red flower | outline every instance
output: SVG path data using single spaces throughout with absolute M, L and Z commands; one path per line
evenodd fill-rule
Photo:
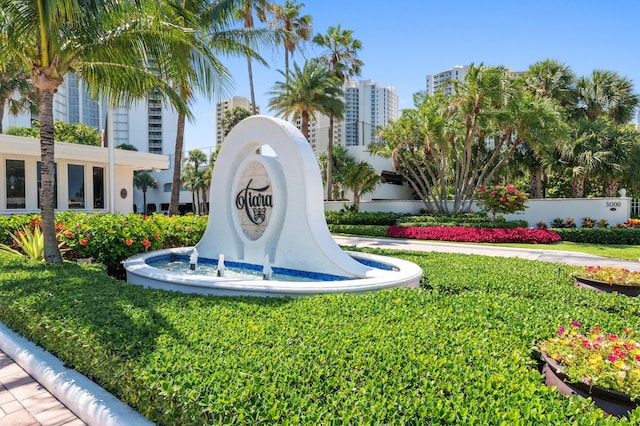
M 613 334 L 608 334 L 608 340 L 613 341 L 617 340 L 618 338 L 618 336 Z
M 68 230 L 65 234 L 65 236 L 68 238 L 70 238 L 74 235 L 69 231 Z
M 133 244 L 133 240 L 131 239 L 127 239 L 125 243 L 127 246 L 131 246 Z
M 147 239 L 146 239 L 140 243 L 146 248 L 144 249 L 148 249 L 151 245 L 151 242 Z
M 88 241 L 87 239 L 83 239 L 80 241 L 80 245 L 85 246 L 87 245 Z

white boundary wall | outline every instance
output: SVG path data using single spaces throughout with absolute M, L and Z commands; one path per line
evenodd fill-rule
M 623 223 L 629 219 L 631 212 L 631 199 L 627 197 L 617 198 L 554 199 L 531 199 L 526 202 L 527 209 L 523 212 L 505 215 L 507 220 L 527 220 L 529 227 L 535 227 L 537 223 L 543 221 L 549 226 L 554 219 L 559 218 L 564 219 L 573 218 L 579 228 L 583 218 L 589 217 L 595 221 L 606 219 L 610 226 Z M 411 200 L 387 200 L 383 201 L 360 202 L 360 211 L 367 212 L 388 212 L 418 214 L 424 207 L 423 202 Z M 334 201 L 325 203 L 325 211 L 338 211 L 346 205 L 353 205 L 350 201 Z M 483 210 L 474 203 L 473 211 Z

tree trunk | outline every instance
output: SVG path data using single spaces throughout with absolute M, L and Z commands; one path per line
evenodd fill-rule
M 605 181 L 603 186 L 604 192 L 604 196 L 607 197 L 616 197 L 617 195 L 619 183 L 615 180 L 609 180 Z
M 310 143 L 309 138 L 309 115 L 306 111 L 301 113 L 301 130 L 306 140 Z
M 184 142 L 185 118 L 185 113 L 178 113 L 177 133 L 174 154 L 174 164 L 172 180 L 172 186 L 170 202 L 168 214 L 171 216 L 179 214 L 179 196 L 181 185 L 181 172 L 182 154 Z
M 41 207 L 42 227 L 44 239 L 44 256 L 46 262 L 55 263 L 59 263 L 63 261 L 58 246 L 56 236 L 54 206 L 55 206 L 54 195 L 54 176 L 55 160 L 54 149 L 53 100 L 54 90 L 44 90 L 38 89 L 40 109 L 41 167 Z
M 253 79 L 251 58 L 248 55 L 247 59 L 248 67 L 248 75 L 250 87 L 251 109 L 252 116 L 257 114 L 257 110 L 255 97 Z
M 537 167 L 532 167 L 530 170 L 530 188 L 531 198 L 537 199 L 544 198 L 543 181 L 543 172 L 541 168 Z
M 3 126 L 2 124 L 4 115 L 6 99 L 2 98 L 0 98 L 0 134 L 3 134 Z
M 147 189 L 143 190 L 143 214 L 147 215 L 147 209 L 146 194 L 146 190 Z
M 574 178 L 571 182 L 571 192 L 572 198 L 584 198 L 585 186 L 585 178 L 583 177 L 576 177 L 578 178 Z
M 327 201 L 332 201 L 332 194 L 333 156 L 333 139 L 334 117 L 330 116 L 329 126 L 328 145 L 328 150 L 327 179 Z

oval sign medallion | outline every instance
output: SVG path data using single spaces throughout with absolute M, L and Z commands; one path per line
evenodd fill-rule
M 245 167 L 240 171 L 240 176 L 234 189 L 234 206 L 238 221 L 245 235 L 251 240 L 255 241 L 263 235 L 269 223 L 271 217 L 273 206 L 273 191 L 271 179 L 265 167 L 260 161 L 254 160 L 246 162 Z

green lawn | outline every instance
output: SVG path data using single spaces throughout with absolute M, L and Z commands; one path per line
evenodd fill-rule
M 568 242 L 561 242 L 546 245 L 534 244 L 508 243 L 492 244 L 493 245 L 521 248 L 564 251 L 577 252 L 590 254 L 605 257 L 629 260 L 640 260 L 640 246 L 636 245 L 618 245 L 592 244 Z
M 566 397 L 544 385 L 535 348 L 536 342 L 556 335 L 556 329 L 573 321 L 619 334 L 626 328 L 640 331 L 640 299 L 575 288 L 570 273 L 577 268 L 529 260 L 443 253 L 367 250 L 415 261 L 424 271 L 422 288 L 382 291 L 355 296 L 338 294 L 295 299 L 279 298 L 214 297 L 146 289 L 107 277 L 99 265 L 50 265 L 0 254 L 0 321 L 60 357 L 66 365 L 85 374 L 157 424 L 334 424 L 591 425 L 628 424 L 640 421 L 640 410 L 635 410 L 629 422 L 606 416 L 588 400 Z

